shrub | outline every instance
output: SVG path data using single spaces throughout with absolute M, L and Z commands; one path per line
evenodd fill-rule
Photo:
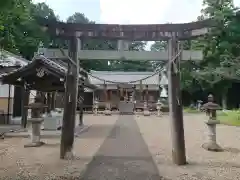
M 186 113 L 201 113 L 201 112 L 194 108 L 191 108 L 187 107 L 183 109 L 183 112 Z
M 218 112 L 217 117 L 218 121 L 219 119 L 221 123 L 224 124 L 236 126 L 240 126 L 240 110 L 225 110 L 227 111 L 222 111 Z

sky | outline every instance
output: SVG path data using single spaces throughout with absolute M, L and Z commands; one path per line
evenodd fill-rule
M 202 0 L 33 0 L 34 3 L 40 2 L 44 2 L 49 5 L 62 20 L 66 20 L 69 16 L 76 12 L 80 12 L 85 14 L 89 19 L 94 21 L 98 23 L 121 24 L 145 24 L 168 23 L 180 23 L 194 21 L 200 13 L 202 2 Z M 234 0 L 235 5 L 240 6 L 240 0 Z
M 60 18 L 62 20 L 66 20 L 70 16 L 76 12 L 84 13 L 87 18 L 97 23 L 116 24 L 148 24 L 171 23 L 184 23 L 188 22 L 195 21 L 200 14 L 200 11 L 202 7 L 202 0 L 32 0 L 36 3 L 40 2 L 44 2 L 49 5 Z M 240 0 L 234 0 L 235 5 L 240 7 Z M 154 42 L 148 42 L 146 50 L 150 50 L 151 44 Z

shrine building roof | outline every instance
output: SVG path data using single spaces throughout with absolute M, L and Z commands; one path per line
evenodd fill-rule
M 168 84 L 168 81 L 166 76 L 164 77 L 159 77 L 159 74 L 152 75 L 155 73 L 153 72 L 125 72 L 103 71 L 91 71 L 92 76 L 89 76 L 89 79 L 91 83 L 95 85 L 99 85 L 104 84 L 104 81 L 100 80 L 101 79 L 122 83 L 127 83 L 131 81 L 138 81 L 130 84 L 140 84 L 140 81 L 137 80 L 142 79 L 142 84 L 149 85 L 164 85 Z M 114 83 L 106 82 L 106 84 L 112 84 Z
M 61 63 L 48 59 L 43 56 L 40 55 L 26 65 L 18 69 L 14 70 L 11 72 L 1 75 L 1 80 L 3 84 L 10 84 L 14 85 L 21 86 L 27 85 L 30 89 L 35 90 L 44 91 L 42 92 L 59 91 L 64 91 L 64 86 L 65 78 L 67 71 L 67 64 Z M 84 71 L 80 71 L 79 76 L 79 84 L 87 88 L 93 89 L 96 87 L 88 81 L 87 73 Z

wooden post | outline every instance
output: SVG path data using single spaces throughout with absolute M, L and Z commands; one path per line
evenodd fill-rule
M 84 103 L 83 105 L 84 101 L 84 87 L 80 87 L 78 96 L 79 102 L 79 124 L 77 125 L 82 126 L 83 124 L 83 107 Z
M 109 89 L 108 94 L 110 104 L 111 102 L 112 98 L 111 100 L 112 96 L 112 91 L 113 90 Z
M 50 114 L 51 110 L 51 104 L 52 98 L 51 97 L 51 93 L 48 92 L 47 95 L 47 113 Z
M 149 97 L 148 86 L 148 85 L 146 85 L 145 88 L 146 88 L 145 91 L 145 99 L 148 106 Z
M 80 48 L 80 39 L 74 36 L 70 39 L 69 48 L 69 55 L 72 59 L 72 60 L 76 62 L 77 65 L 69 64 L 66 83 L 65 98 L 65 102 L 63 119 L 62 130 L 61 140 L 60 153 L 60 158 L 63 159 L 67 157 L 65 156 L 73 156 L 72 151 L 74 140 L 75 121 L 76 115 L 77 94 L 78 90 L 78 84 L 79 66 L 78 55 L 78 51 Z
M 144 100 L 143 89 L 142 85 L 142 81 L 140 81 L 140 101 L 143 101 Z
M 120 101 L 123 101 L 124 99 L 124 95 L 123 88 L 121 87 L 119 87 Z
M 135 85 L 131 88 L 133 89 L 132 96 L 132 101 L 134 104 L 136 97 L 135 98 L 136 95 L 136 85 Z
M 28 109 L 24 107 L 28 106 L 29 102 L 30 90 L 29 90 L 25 87 L 23 87 L 22 90 L 22 98 L 23 96 L 22 101 L 22 107 L 21 111 L 22 110 L 21 125 L 23 128 L 26 128 L 27 124 L 28 110 Z
M 110 109 L 111 109 L 112 105 L 112 98 L 111 100 L 112 96 L 112 90 L 110 88 L 108 91 L 108 101 Z
M 56 92 L 52 92 L 51 95 L 51 110 L 54 110 L 56 107 Z
M 128 101 L 128 95 L 127 88 L 125 88 L 125 101 Z
M 172 158 L 174 163 L 178 165 L 184 165 L 188 162 L 186 162 L 185 146 L 184 132 L 183 119 L 182 104 L 181 100 L 180 81 L 180 74 L 178 64 L 180 60 L 179 55 L 173 62 L 173 58 L 179 53 L 179 45 L 177 39 L 176 40 L 174 36 L 169 40 L 168 44 L 169 48 L 168 47 L 169 57 L 169 68 L 168 72 L 169 84 L 168 82 L 169 88 L 168 86 L 169 92 L 169 110 L 171 121 L 172 146 Z
M 106 109 L 106 104 L 108 101 L 107 87 L 107 83 L 106 85 L 104 81 L 104 88 L 105 102 L 105 107 Z

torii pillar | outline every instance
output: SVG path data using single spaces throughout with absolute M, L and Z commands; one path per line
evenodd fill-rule
M 178 165 L 183 165 L 187 164 L 185 150 L 184 128 L 183 123 L 183 115 L 181 98 L 180 81 L 180 73 L 179 64 L 181 55 L 179 53 L 179 44 L 178 39 L 176 39 L 173 35 L 169 41 L 168 40 L 169 63 L 168 76 L 169 84 L 168 82 L 169 100 L 169 110 L 171 122 L 172 145 L 172 158 L 174 163 Z

